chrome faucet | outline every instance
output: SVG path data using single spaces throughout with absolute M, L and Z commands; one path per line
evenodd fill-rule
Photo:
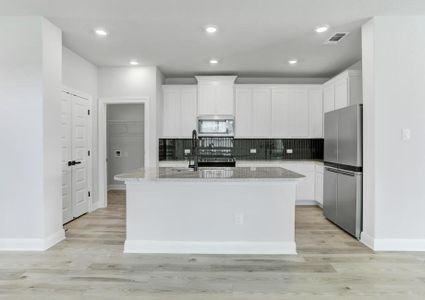
M 190 164 L 189 162 L 189 168 L 193 168 L 194 172 L 198 170 L 198 155 L 199 157 L 198 150 L 199 144 L 197 132 L 198 131 L 194 130 L 192 132 L 192 150 L 193 164 Z

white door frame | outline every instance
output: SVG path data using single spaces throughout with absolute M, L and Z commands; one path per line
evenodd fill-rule
M 90 95 L 67 86 L 62 87 L 63 92 L 71 94 L 84 99 L 88 99 L 89 105 L 90 115 L 88 116 L 89 120 L 88 131 L 88 148 L 90 152 L 90 156 L 88 156 L 87 168 L 88 174 L 87 173 L 88 179 L 88 192 L 89 190 L 91 195 L 88 199 L 89 205 L 88 211 L 91 212 L 96 208 L 93 204 L 93 162 L 92 164 L 93 158 L 93 120 L 92 101 L 93 97 Z
M 106 113 L 108 104 L 144 104 L 144 165 L 148 164 L 149 160 L 149 147 L 150 143 L 149 136 L 150 128 L 149 115 L 149 97 L 140 97 L 136 98 L 100 98 L 99 101 L 98 123 L 99 133 L 98 139 L 99 151 L 99 161 L 98 168 L 99 180 L 98 184 L 99 190 L 99 195 L 98 199 L 100 207 L 107 207 L 107 131 L 107 117 Z

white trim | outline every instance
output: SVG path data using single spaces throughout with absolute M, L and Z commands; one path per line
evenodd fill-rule
M 62 229 L 57 232 L 43 239 L 0 239 L 0 251 L 44 251 L 48 249 L 61 241 L 65 239 L 65 231 Z
M 204 242 L 182 241 L 161 241 L 139 240 L 125 240 L 124 253 L 151 253 L 196 254 L 277 254 L 287 254 L 296 255 L 296 242 Z
M 425 251 L 425 239 L 376 239 L 362 232 L 361 237 L 361 242 L 367 246 L 375 251 Z
M 125 190 L 126 188 L 125 184 L 109 184 L 108 187 L 108 191 L 113 190 Z
M 362 232 L 361 231 L 361 235 L 360 242 L 361 242 L 366 246 L 371 249 L 374 249 L 374 238 L 367 234 L 368 233 Z
M 119 97 L 115 98 L 99 98 L 98 115 L 98 127 L 99 131 L 98 136 L 98 172 L 99 176 L 98 181 L 98 189 L 99 193 L 98 198 L 98 207 L 107 207 L 107 191 L 108 187 L 107 180 L 106 154 L 107 148 L 106 127 L 107 129 L 106 118 L 106 106 L 109 104 L 144 104 L 144 163 L 146 167 L 150 167 L 150 153 L 149 149 L 150 141 L 150 120 L 149 115 L 150 109 L 149 107 L 150 97 L 140 97 L 134 98 Z

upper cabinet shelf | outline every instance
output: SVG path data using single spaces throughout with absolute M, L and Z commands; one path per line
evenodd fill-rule
M 319 138 L 323 137 L 323 123 L 322 92 L 321 85 L 236 85 L 236 106 L 235 125 L 237 138 Z
M 362 76 L 360 70 L 347 70 L 335 77 L 330 80 L 323 85 L 323 90 L 324 112 L 327 112 L 345 107 L 356 104 L 362 103 Z

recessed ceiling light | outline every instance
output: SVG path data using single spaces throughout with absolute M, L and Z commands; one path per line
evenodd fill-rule
M 129 64 L 134 66 L 139 65 L 139 62 L 135 60 L 131 60 L 129 63 Z
M 99 29 L 95 29 L 95 33 L 100 36 L 107 36 L 108 34 L 108 32 L 106 30 L 98 28 Z
M 298 60 L 296 59 L 292 59 L 287 62 L 291 65 L 296 65 L 298 62 Z
M 205 28 L 205 30 L 206 32 L 211 34 L 217 32 L 218 28 L 217 30 L 217 26 L 213 25 L 207 25 Z
M 319 33 L 323 33 L 329 30 L 330 26 L 328 25 L 319 25 L 321 26 L 317 26 L 315 29 L 316 32 Z
M 219 60 L 218 62 L 218 59 L 211 59 L 210 58 L 209 63 L 215 65 L 213 64 L 218 64 Z

